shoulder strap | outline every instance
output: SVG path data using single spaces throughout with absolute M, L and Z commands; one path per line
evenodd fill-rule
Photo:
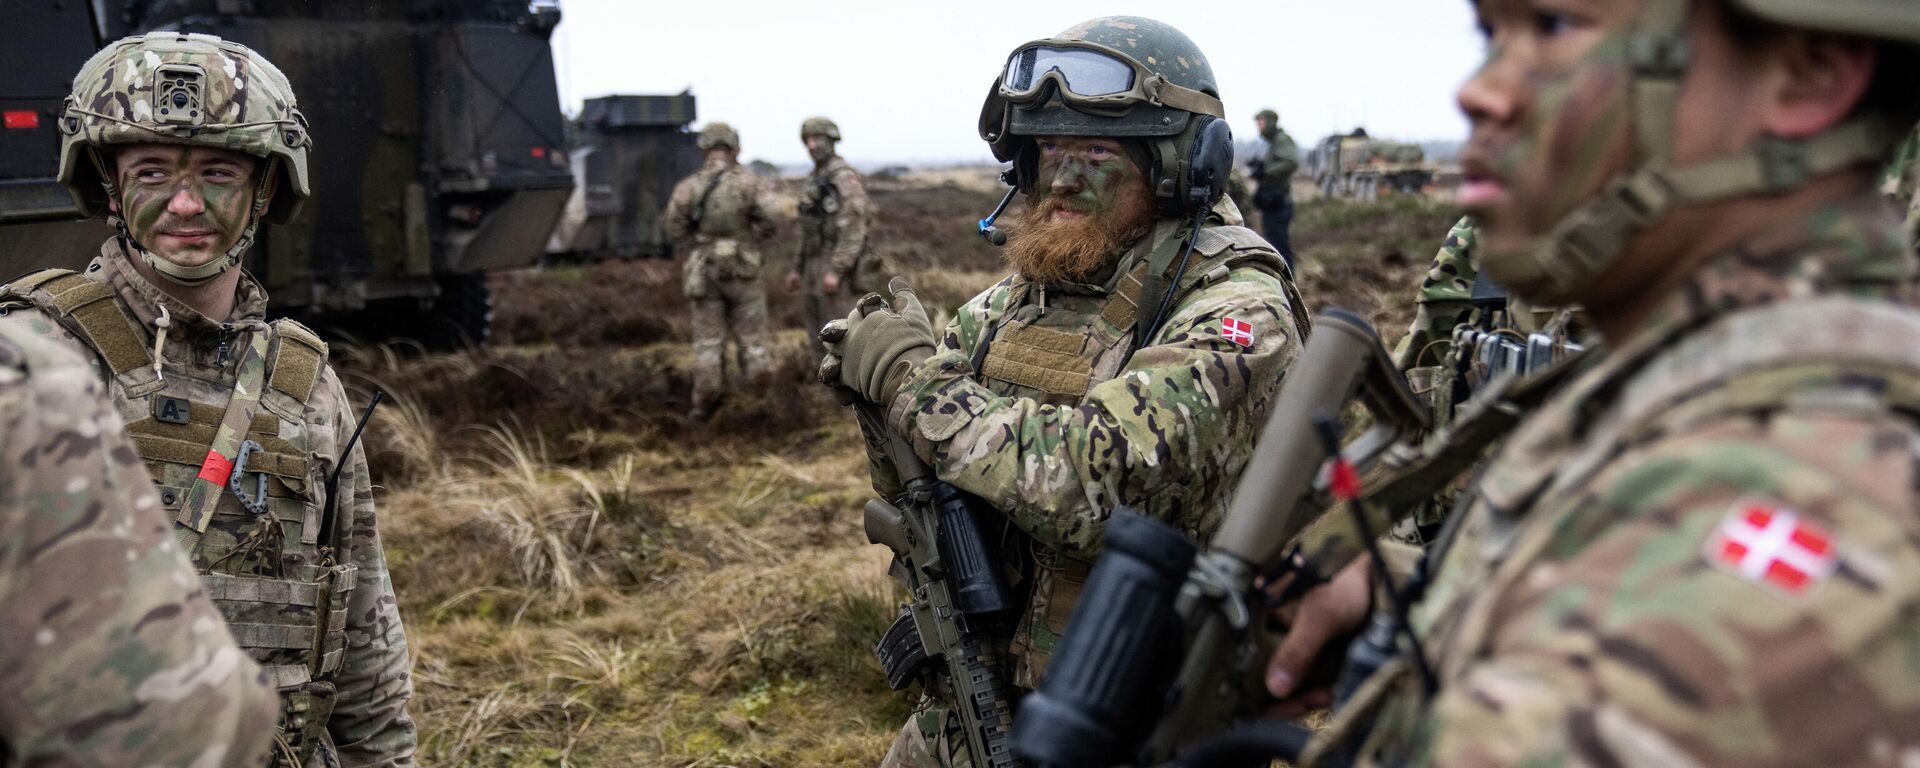
M 715 191 L 723 176 L 728 172 L 729 168 L 723 167 L 716 172 L 709 180 L 695 206 L 693 220 L 696 230 L 700 220 L 704 218 L 708 202 Z
M 0 299 L 15 297 L 28 301 L 54 318 L 96 352 L 116 376 L 151 365 L 152 359 L 145 343 L 146 330 L 121 308 L 111 287 L 70 270 L 47 269 L 18 278 L 0 287 Z
M 329 348 L 314 332 L 302 324 L 291 319 L 281 318 L 270 323 L 274 331 L 275 346 L 270 358 L 268 388 L 278 391 L 304 406 L 308 401 L 326 364 Z

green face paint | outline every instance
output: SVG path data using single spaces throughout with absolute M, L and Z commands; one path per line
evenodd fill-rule
M 1044 204 L 1053 207 L 1056 219 L 1107 215 L 1119 208 L 1124 199 L 1144 186 L 1142 171 L 1115 142 L 1063 137 L 1047 137 L 1040 140 L 1039 180 L 1045 188 Z
M 252 156 L 209 148 L 162 145 L 136 145 L 121 150 L 116 157 L 120 211 L 135 242 L 159 258 L 183 267 L 199 266 L 223 257 L 245 233 L 254 197 L 254 175 L 258 163 Z

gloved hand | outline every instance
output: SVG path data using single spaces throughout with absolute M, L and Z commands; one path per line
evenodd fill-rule
M 830 322 L 819 334 L 828 351 L 820 370 L 820 380 L 828 386 L 845 388 L 866 401 L 883 405 L 890 403 L 908 372 L 932 355 L 935 345 L 930 318 L 904 278 L 896 277 L 888 286 L 894 297 L 890 304 L 875 293 L 863 297 L 846 319 Z

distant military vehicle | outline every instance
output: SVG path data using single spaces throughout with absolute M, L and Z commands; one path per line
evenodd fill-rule
M 1433 180 L 1436 168 L 1425 161 L 1425 152 L 1419 145 L 1373 138 L 1361 127 L 1351 133 L 1329 136 L 1308 153 L 1306 166 L 1325 196 L 1371 200 L 1383 193 L 1416 193 L 1426 189 Z
M 685 129 L 696 120 L 695 98 L 689 91 L 674 95 L 614 95 L 587 100 L 573 126 L 571 160 L 578 185 L 547 250 L 552 258 L 572 260 L 595 260 L 607 258 L 663 258 L 671 256 L 671 247 L 660 222 L 675 183 L 699 168 L 703 159 L 694 135 Z
M 0 77 L 0 279 L 43 266 L 81 267 L 110 232 L 103 221 L 76 222 L 77 211 L 55 179 L 58 148 L 57 117 L 72 74 L 100 46 L 124 35 L 153 30 L 204 32 L 248 44 L 284 70 L 311 125 L 313 196 L 293 223 L 266 228 L 245 262 L 273 296 L 274 311 L 349 330 L 362 338 L 412 337 L 434 348 L 485 340 L 491 311 L 485 272 L 536 264 L 573 184 L 548 37 L 560 18 L 556 3 L 519 0 L 359 0 L 353 3 L 281 2 L 273 0 L 47 0 L 11 4 L 6 14 L 13 51 Z

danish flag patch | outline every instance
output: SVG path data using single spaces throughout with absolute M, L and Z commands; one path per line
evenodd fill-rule
M 1221 320 L 1221 335 L 1228 341 L 1249 349 L 1253 344 L 1255 339 L 1253 328 L 1249 323 L 1232 317 L 1226 317 Z
M 1791 596 L 1804 595 L 1835 572 L 1838 559 L 1832 535 L 1818 524 L 1803 519 L 1791 510 L 1771 503 L 1747 501 L 1737 504 L 1709 538 L 1703 555 L 1709 563 L 1728 573 L 1769 586 Z

